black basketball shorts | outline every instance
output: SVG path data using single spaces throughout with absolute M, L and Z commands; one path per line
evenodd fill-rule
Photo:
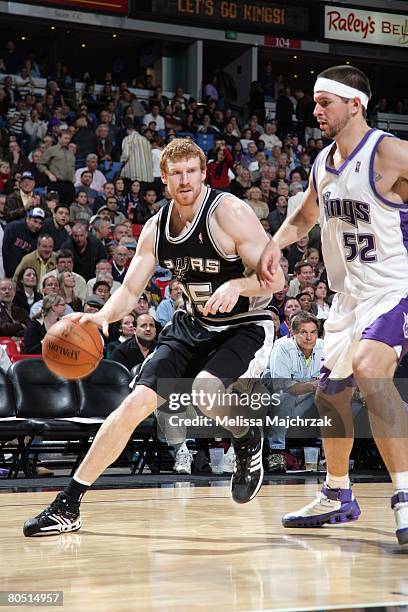
M 204 370 L 222 380 L 226 386 L 238 379 L 247 369 L 257 350 L 261 348 L 265 339 L 264 327 L 255 323 L 232 328 L 222 331 L 210 331 L 200 326 L 186 311 L 176 311 L 171 322 L 164 328 L 159 337 L 156 349 L 143 363 L 138 375 L 131 386 L 144 385 L 157 392 L 159 379 L 178 379 L 182 378 L 191 379 L 196 377 L 198 373 Z

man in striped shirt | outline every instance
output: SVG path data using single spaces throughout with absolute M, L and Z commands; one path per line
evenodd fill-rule
M 124 165 L 121 172 L 121 177 L 133 180 L 137 180 L 143 183 L 153 183 L 153 163 L 150 142 L 135 129 L 132 124 L 127 127 L 127 136 L 123 139 L 122 146 L 122 154 L 120 160 Z
M 10 134 L 14 135 L 18 138 L 22 135 L 24 124 L 28 118 L 28 114 L 26 109 L 26 105 L 24 100 L 20 100 L 15 103 L 15 106 L 10 107 L 7 113 L 7 126 Z

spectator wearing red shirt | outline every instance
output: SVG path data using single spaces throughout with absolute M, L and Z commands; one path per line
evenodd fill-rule
M 215 149 L 215 159 L 207 165 L 207 182 L 212 188 L 226 191 L 230 191 L 230 186 L 229 169 L 231 169 L 233 165 L 233 157 L 229 150 L 224 146 L 220 146 Z

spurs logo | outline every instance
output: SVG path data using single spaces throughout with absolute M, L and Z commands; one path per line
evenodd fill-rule
M 407 338 L 408 338 L 408 313 L 403 313 L 404 315 L 404 320 L 403 329 L 404 337 Z
M 185 277 L 185 273 L 188 271 L 190 262 L 188 257 L 184 257 L 184 259 L 180 258 L 176 258 L 176 263 L 174 271 L 176 277 L 179 281 L 183 281 Z

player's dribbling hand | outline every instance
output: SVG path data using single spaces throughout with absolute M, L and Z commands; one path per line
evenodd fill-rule
M 107 337 L 109 336 L 109 323 L 100 312 L 92 313 L 87 313 L 75 312 L 67 315 L 63 318 L 69 318 L 82 324 L 89 322 L 96 324 L 102 331 L 103 335 Z
M 203 312 L 204 316 L 208 316 L 210 314 L 215 314 L 218 312 L 223 313 L 230 312 L 234 307 L 238 300 L 240 295 L 238 287 L 231 281 L 228 281 L 220 286 L 209 299 L 205 304 Z
M 275 279 L 274 278 L 279 266 L 281 256 L 281 252 L 274 240 L 270 240 L 262 253 L 257 268 L 257 277 L 262 288 L 266 288 L 271 287 Z

